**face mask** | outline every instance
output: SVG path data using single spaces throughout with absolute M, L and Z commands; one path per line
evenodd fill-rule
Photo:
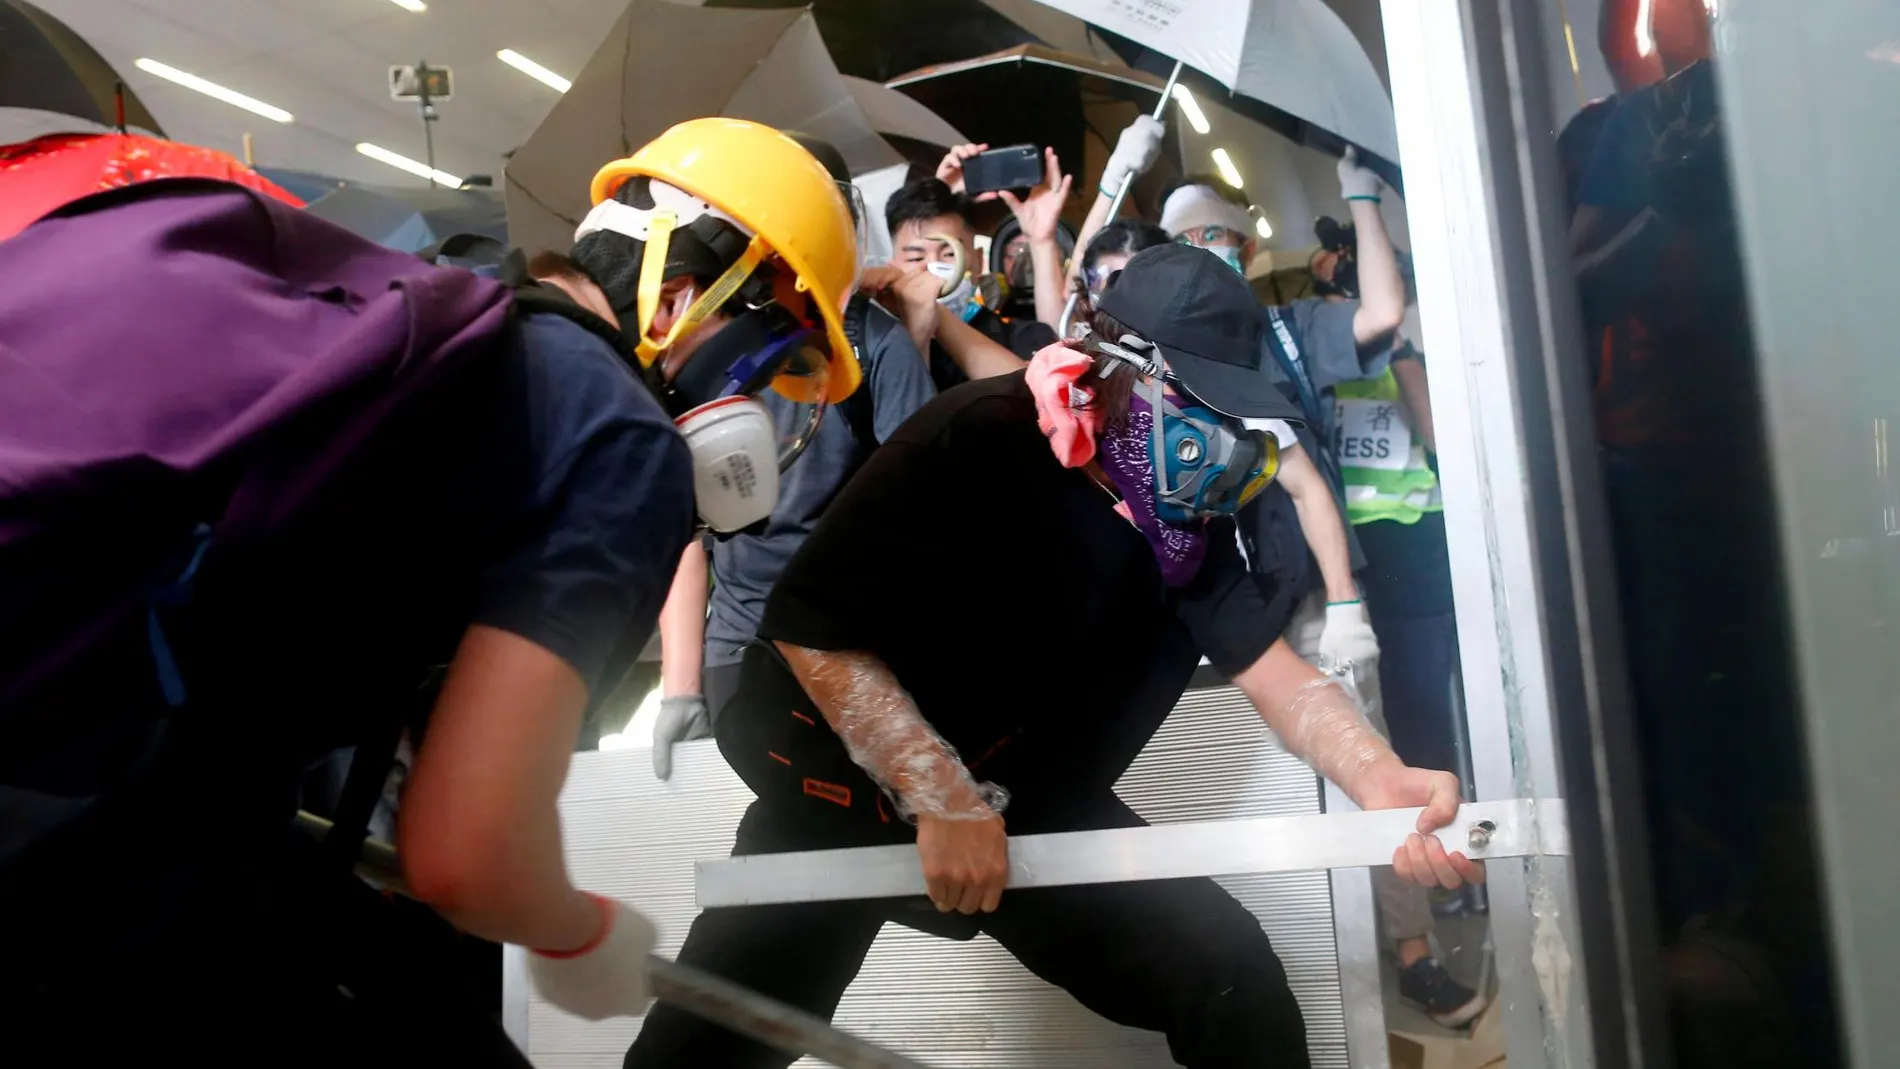
M 1146 451 L 1149 464 L 1156 475 L 1153 490 L 1156 516 L 1171 525 L 1233 514 L 1269 483 L 1277 469 L 1277 444 L 1270 433 L 1221 414 L 1191 398 L 1171 398 L 1163 388 L 1163 378 L 1173 381 L 1150 343 L 1134 335 L 1124 335 L 1113 343 L 1091 336 L 1084 348 L 1094 358 L 1116 360 L 1127 366 L 1114 373 L 1139 373 L 1133 399 L 1153 415 Z
M 1218 256 L 1231 268 L 1245 277 L 1246 265 L 1242 260 L 1242 248 L 1227 246 L 1209 248 L 1208 250 Z
M 1158 417 L 1153 424 L 1148 454 L 1156 472 L 1155 495 L 1157 515 L 1166 522 L 1180 524 L 1194 520 L 1233 515 L 1270 481 L 1277 467 L 1277 444 L 1268 432 L 1249 430 L 1197 403 L 1171 400 L 1153 378 L 1144 381 L 1136 391 Z
M 824 391 L 829 369 L 822 330 L 810 327 L 774 304 L 738 316 L 705 341 L 667 387 L 662 397 L 688 446 L 693 461 L 696 499 L 702 522 L 719 534 L 737 532 L 769 517 L 777 501 L 780 475 L 809 443 L 824 413 Z
M 1205 523 L 1197 520 L 1184 523 L 1165 521 L 1159 513 L 1159 479 L 1148 448 L 1159 419 L 1140 395 L 1130 397 L 1130 409 L 1124 426 L 1100 436 L 1097 443 L 1100 463 L 1122 501 L 1117 508 L 1148 542 L 1165 585 L 1172 588 L 1183 587 L 1194 578 L 1206 555 L 1208 540 Z
M 971 311 L 971 303 L 976 291 L 976 284 L 967 272 L 958 275 L 956 263 L 933 261 L 926 265 L 929 272 L 948 284 L 954 278 L 957 282 L 948 294 L 941 295 L 938 299 L 951 313 L 961 319 L 967 319 Z
M 768 518 L 777 501 L 779 476 L 778 438 L 772 416 L 763 403 L 752 397 L 730 396 L 693 408 L 675 421 L 686 442 L 693 462 L 695 497 L 700 518 L 716 533 L 736 532 Z

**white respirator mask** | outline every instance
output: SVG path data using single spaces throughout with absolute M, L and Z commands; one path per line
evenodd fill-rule
M 692 456 L 696 505 L 702 521 L 714 532 L 727 533 L 744 529 L 767 518 L 777 502 L 781 459 L 779 433 L 767 407 L 754 397 L 728 396 L 692 409 L 675 420 Z

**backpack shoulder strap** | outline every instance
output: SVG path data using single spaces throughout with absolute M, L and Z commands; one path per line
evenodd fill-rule
M 446 260 L 470 261 L 485 266 L 501 265 L 508 258 L 510 251 L 504 243 L 490 236 L 472 233 L 460 233 L 451 236 L 436 244 L 423 249 L 417 255 L 429 263 L 439 264 Z
M 847 305 L 843 320 L 846 334 L 866 375 L 858 388 L 838 406 L 858 445 L 858 462 L 869 456 L 878 446 L 868 367 L 869 358 L 866 340 L 871 301 L 867 295 L 855 294 Z
M 526 253 L 519 249 L 508 249 L 496 260 L 499 281 L 510 288 L 513 298 L 515 315 L 522 316 L 540 314 L 557 315 L 574 323 L 602 340 L 627 362 L 638 378 L 650 384 L 648 376 L 632 358 L 633 348 L 624 334 L 613 324 L 575 301 L 558 287 L 542 284 L 528 274 Z M 471 254 L 479 256 L 493 248 L 501 248 L 500 243 L 483 235 L 455 235 L 422 255 L 433 262 L 440 258 Z

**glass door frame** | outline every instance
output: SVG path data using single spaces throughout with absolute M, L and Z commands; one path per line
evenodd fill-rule
M 1490 866 L 1490 903 L 1508 1058 L 1514 1069 L 1630 1069 L 1669 1065 L 1648 857 L 1605 502 L 1597 464 L 1591 401 L 1552 131 L 1549 43 L 1564 39 L 1552 5 L 1514 0 L 1383 0 L 1382 9 L 1438 445 L 1477 799 L 1563 798 L 1572 854 Z

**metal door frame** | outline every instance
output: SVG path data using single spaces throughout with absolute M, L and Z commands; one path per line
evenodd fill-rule
M 1667 1063 L 1647 855 L 1621 635 L 1577 305 L 1559 193 L 1545 47 L 1546 5 L 1510 0 L 1383 0 L 1382 9 L 1436 421 L 1477 798 L 1566 797 L 1573 857 L 1491 865 L 1491 907 L 1509 1061 L 1515 1067 L 1631 1069 Z

